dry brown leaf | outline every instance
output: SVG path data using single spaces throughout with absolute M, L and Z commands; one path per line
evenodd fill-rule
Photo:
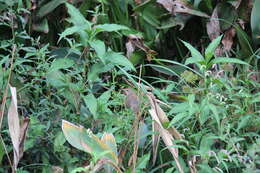
M 140 111 L 140 100 L 138 96 L 136 94 L 134 90 L 130 88 L 127 88 L 123 90 L 126 95 L 125 103 L 126 107 L 131 109 L 135 114 L 135 115 L 139 115 L 138 114 Z
M 19 152 L 19 145 L 20 131 L 20 127 L 18 113 L 17 101 L 16 88 L 10 86 L 11 96 L 11 104 L 8 111 L 8 121 L 9 131 L 11 139 L 13 146 L 14 159 L 13 164 L 13 168 L 16 170 L 20 157 Z
M 226 31 L 224 36 L 222 40 L 223 48 L 225 51 L 229 52 L 231 50 L 233 43 L 233 39 L 236 33 L 236 32 L 235 28 L 232 27 Z
M 127 57 L 130 58 L 132 54 L 136 49 L 137 48 L 141 49 L 142 50 L 146 53 L 147 60 L 150 61 L 152 60 L 152 56 L 156 55 L 158 53 L 156 52 L 155 51 L 150 49 L 149 47 L 145 45 L 142 37 L 135 35 L 131 34 L 128 36 L 128 40 L 126 44 L 127 53 Z
M 140 0 L 135 0 L 135 3 L 139 5 L 140 4 L 144 1 Z
M 157 0 L 156 2 L 162 5 L 167 11 L 172 12 L 173 5 L 173 1 L 171 0 Z
M 165 113 L 158 104 L 156 98 L 155 100 L 155 96 L 151 93 L 148 93 L 147 96 L 150 102 L 152 108 L 156 110 L 159 120 L 162 124 L 168 124 L 169 122 L 169 120 Z M 182 139 L 182 138 L 179 132 L 172 126 L 173 127 L 168 128 L 167 130 L 173 135 L 175 139 Z
M 28 130 L 30 119 L 28 117 L 24 117 L 26 118 L 23 118 L 21 122 L 21 126 L 19 140 L 19 149 L 20 159 L 22 158 L 24 151 L 24 144 L 26 137 L 26 135 Z
M 52 169 L 53 173 L 63 173 L 64 171 L 61 167 L 57 166 L 52 166 Z
M 188 162 L 190 171 L 190 173 L 197 173 L 196 164 L 196 156 L 193 156 L 192 160 Z
M 181 0 L 175 0 L 174 2 L 173 0 L 173 4 L 172 11 L 173 15 L 176 15 L 177 13 L 181 13 L 185 15 L 191 15 L 203 17 L 209 18 L 209 16 L 205 13 L 194 9 L 187 1 Z
M 221 32 L 219 19 L 218 16 L 218 6 L 216 6 L 213 12 L 209 22 L 208 21 L 206 26 L 207 30 L 207 33 L 211 41 L 215 39 L 219 36 Z M 215 51 L 216 56 L 221 56 L 223 53 L 223 51 L 220 46 L 218 46 Z
M 8 110 L 8 123 L 9 131 L 11 139 L 13 146 L 13 151 L 14 155 L 13 162 L 13 168 L 15 171 L 18 165 L 19 161 L 23 155 L 24 145 L 25 138 L 29 123 L 29 118 L 24 118 L 21 122 L 21 127 L 20 125 L 20 121 L 18 115 L 17 99 L 16 88 L 10 86 L 11 96 L 11 102 L 10 106 Z
M 213 40 L 219 36 L 221 31 L 220 30 L 220 25 L 218 17 L 218 6 L 216 6 L 213 12 L 211 17 L 210 18 L 209 22 L 207 22 L 206 29 L 207 27 L 207 32 L 210 39 L 211 40 Z
M 158 117 L 158 115 L 155 109 L 153 109 L 153 108 L 149 110 L 150 115 L 151 115 L 153 120 L 158 126 L 159 133 L 168 149 L 172 155 L 176 163 L 178 169 L 180 173 L 184 173 L 184 172 L 179 162 L 178 155 L 178 149 L 174 148 L 173 147 L 174 144 L 173 143 L 174 138 L 173 137 L 168 130 L 164 129 Z

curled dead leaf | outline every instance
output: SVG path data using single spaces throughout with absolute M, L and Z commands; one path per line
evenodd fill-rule
M 23 155 L 24 149 L 24 144 L 29 124 L 29 118 L 27 117 L 22 119 L 20 125 L 20 120 L 18 115 L 17 96 L 16 92 L 16 88 L 10 86 L 11 96 L 11 103 L 8 110 L 8 122 L 9 132 L 13 146 L 13 155 L 14 155 L 12 168 L 13 166 L 13 171 L 15 171 L 16 170 L 19 162 Z

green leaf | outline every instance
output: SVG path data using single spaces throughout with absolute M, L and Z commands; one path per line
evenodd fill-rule
M 68 3 L 66 3 L 66 6 L 68 10 L 69 16 L 70 14 L 70 19 L 68 21 L 72 23 L 76 26 L 87 26 L 87 28 L 85 29 L 90 30 L 91 28 L 91 23 L 85 19 L 85 17 L 81 14 L 79 10 L 72 5 Z
M 129 28 L 125 26 L 116 24 L 100 24 L 102 25 L 97 25 L 96 24 L 95 29 L 97 29 L 97 31 L 102 32 L 100 31 L 112 32 L 122 30 L 129 30 Z
M 95 119 L 98 117 L 96 117 L 97 111 L 97 100 L 93 94 L 91 92 L 90 94 L 84 97 L 84 101 L 86 105 L 92 114 Z
M 187 59 L 185 63 L 185 65 L 193 63 L 200 63 L 204 61 L 205 61 L 204 58 L 198 50 L 196 49 L 190 44 L 184 41 L 182 41 L 184 45 L 188 48 L 191 53 L 192 57 Z
M 51 1 L 41 7 L 39 11 L 37 12 L 37 16 L 41 18 L 50 13 L 51 12 L 60 5 L 66 2 L 65 0 L 51 0 Z
M 0 165 L 2 165 L 2 159 L 5 154 L 3 144 L 2 146 L 2 141 L 0 139 Z
M 57 70 L 70 68 L 71 67 L 75 64 L 74 61 L 68 58 L 58 58 L 53 61 L 49 70 L 49 72 L 57 71 Z
M 103 61 L 104 61 L 103 58 L 106 52 L 106 48 L 104 42 L 100 40 L 95 40 L 93 41 L 89 41 L 90 46 L 94 49 L 97 54 L 98 57 Z
M 118 164 L 118 159 L 116 155 L 108 145 L 104 143 L 89 130 L 84 129 L 82 126 L 77 126 L 67 121 L 63 120 L 62 121 L 62 128 L 64 135 L 66 139 L 70 144 L 76 148 L 81 150 L 87 152 L 93 156 L 97 156 L 99 157 L 95 159 L 100 159 L 104 157 L 110 160 L 116 165 Z
M 249 65 L 249 64 L 243 61 L 236 58 L 219 57 L 217 58 L 216 58 L 211 61 L 210 60 L 209 66 L 212 66 L 213 64 L 226 63 L 232 63 L 245 65 Z
M 205 57 L 207 62 L 209 62 L 211 58 L 212 58 L 214 54 L 216 49 L 220 43 L 222 38 L 222 34 L 221 36 L 219 36 L 211 42 L 208 46 L 205 51 Z
M 73 25 L 78 27 L 77 29 L 82 29 L 83 30 L 78 30 L 77 31 L 76 34 L 77 32 L 80 36 L 81 43 L 85 46 L 87 46 L 87 41 L 89 37 L 89 34 L 88 36 L 87 31 L 91 32 L 91 27 L 92 23 L 91 23 L 85 19 L 83 15 L 81 14 L 79 10 L 72 5 L 68 3 L 66 3 L 66 7 L 67 7 L 70 18 L 68 20 L 69 22 L 73 24 Z M 70 32 L 77 30 L 75 29 L 76 28 L 72 29 L 71 28 Z M 70 31 L 65 31 L 68 32 Z
M 147 165 L 150 158 L 150 153 L 143 155 L 140 159 L 139 157 L 137 164 L 136 169 L 145 169 Z
M 254 53 L 254 52 L 251 45 L 252 45 L 252 41 L 251 39 L 243 29 L 237 24 L 235 24 L 235 27 L 238 39 L 241 49 L 240 51 L 241 51 L 242 56 L 247 57 L 251 57 Z
M 220 129 L 220 121 L 219 112 L 217 110 L 216 106 L 212 105 L 214 104 L 210 104 L 208 105 L 210 110 L 211 110 L 216 121 L 218 125 L 219 131 Z
M 84 128 L 81 126 L 79 127 L 67 121 L 63 120 L 62 121 L 62 130 L 67 141 L 74 147 L 78 149 L 86 152 L 90 152 L 91 150 L 88 148 L 82 146 L 81 139 Z
M 255 0 L 254 3 L 253 8 L 251 14 L 251 21 L 250 25 L 251 23 L 252 34 L 254 42 L 254 43 L 259 44 L 260 44 L 260 22 L 259 24 L 260 18 L 260 2 L 259 0 Z
M 58 148 L 62 146 L 63 146 L 63 145 L 66 141 L 66 140 L 63 133 L 61 132 L 59 132 L 56 136 L 54 140 L 54 148 Z
M 58 88 L 67 86 L 67 83 L 68 77 L 65 76 L 61 71 L 57 70 L 58 71 L 52 71 L 48 73 L 47 73 L 46 77 L 47 81 L 47 83 L 53 86 L 54 87 Z
M 135 71 L 135 69 L 132 63 L 124 56 L 122 54 L 111 51 L 110 51 L 106 53 L 104 57 L 105 60 L 109 63 L 111 63 L 115 65 L 119 65 Z
M 77 26 L 78 25 L 74 26 L 64 29 L 66 30 L 64 31 L 60 34 L 60 36 L 58 42 L 63 38 L 64 38 L 69 35 L 76 34 L 74 33 L 79 33 L 83 31 L 88 28 L 88 25 L 83 25 Z

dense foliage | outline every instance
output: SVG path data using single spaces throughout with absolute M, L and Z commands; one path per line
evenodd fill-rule
M 254 0 L 98 0 L 0 0 L 0 97 L 1 101 L 0 116 L 0 172 L 38 173 L 83 172 L 119 172 L 130 173 L 134 172 L 165 173 L 177 172 L 206 173 L 210 172 L 251 173 L 260 172 L 260 73 L 259 69 L 260 19 L 260 1 Z

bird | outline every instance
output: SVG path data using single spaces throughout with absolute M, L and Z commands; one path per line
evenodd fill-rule
M 125 88 L 127 89 L 123 89 L 123 91 L 126 96 L 125 103 L 126 107 L 132 110 L 135 114 L 135 115 L 139 115 L 138 114 L 140 111 L 140 100 L 136 93 L 133 89 L 129 88 Z

